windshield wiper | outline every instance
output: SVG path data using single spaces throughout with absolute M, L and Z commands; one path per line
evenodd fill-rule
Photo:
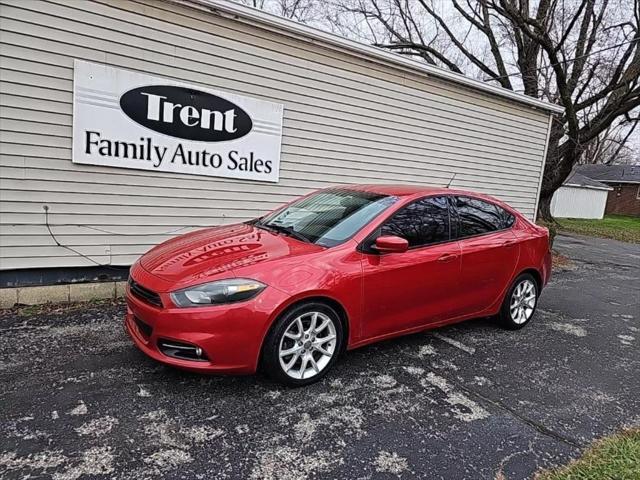
M 286 235 L 290 236 L 307 243 L 313 243 L 309 238 L 302 234 L 296 231 L 291 227 L 278 224 L 268 224 L 260 223 L 259 227 L 260 226 L 277 232 L 286 234 Z

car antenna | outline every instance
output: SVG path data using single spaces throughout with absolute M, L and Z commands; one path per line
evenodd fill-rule
M 456 176 L 456 173 L 454 172 L 451 178 L 447 184 L 445 188 L 449 188 Z

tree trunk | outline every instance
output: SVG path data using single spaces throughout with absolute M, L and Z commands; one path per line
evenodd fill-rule
M 554 220 L 551 214 L 550 205 L 553 194 L 562 183 L 564 179 L 558 181 L 559 174 L 558 167 L 561 162 L 560 149 L 560 141 L 564 133 L 563 127 L 560 122 L 555 121 L 552 125 L 547 148 L 547 152 L 538 205 L 538 216 L 542 219 L 548 222 L 553 222 Z
M 556 190 L 560 188 L 569 175 L 581 156 L 582 150 L 575 141 L 570 138 L 564 138 L 564 143 L 560 143 L 564 136 L 564 127 L 560 122 L 554 121 L 551 131 L 547 151 L 547 155 L 538 205 L 538 213 L 539 217 L 548 222 L 555 222 L 551 212 L 551 200 Z
M 552 193 L 551 195 L 547 194 L 545 195 L 541 193 L 538 206 L 538 217 L 546 222 L 554 224 L 555 220 L 551 212 L 551 202 L 553 195 Z

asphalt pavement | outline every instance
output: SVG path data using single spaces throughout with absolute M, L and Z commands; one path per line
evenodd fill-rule
M 1 479 L 28 478 L 80 479 L 97 478 L 140 479 L 274 479 L 325 478 L 526 479 L 540 468 L 566 463 L 595 439 L 640 422 L 640 246 L 608 240 L 559 236 L 555 248 L 573 260 L 569 267 L 556 273 L 541 297 L 536 319 L 523 330 L 510 333 L 484 318 L 347 352 L 324 381 L 306 388 L 286 389 L 261 376 L 225 377 L 195 375 L 160 366 L 137 351 L 122 331 L 123 302 L 101 303 L 70 307 L 5 311 L 0 316 L 0 473 Z

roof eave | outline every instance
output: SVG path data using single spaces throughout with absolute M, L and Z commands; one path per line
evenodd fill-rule
M 610 191 L 615 190 L 611 187 L 602 187 L 586 185 L 574 184 L 570 183 L 566 183 L 562 186 L 569 187 L 580 188 L 584 188 L 598 190 Z
M 597 181 L 602 183 L 631 184 L 640 184 L 640 180 L 629 180 L 619 179 L 615 180 L 601 179 L 597 179 Z
M 534 108 L 560 114 L 564 112 L 563 107 L 529 97 L 507 89 L 488 84 L 451 71 L 428 65 L 376 47 L 344 38 L 261 10 L 246 6 L 226 0 L 182 0 L 187 2 L 210 8 L 216 12 L 226 14 L 235 18 L 241 17 L 254 22 L 281 29 L 343 49 L 363 55 L 381 62 L 390 63 L 428 75 L 453 82 L 467 87 L 504 98 Z

